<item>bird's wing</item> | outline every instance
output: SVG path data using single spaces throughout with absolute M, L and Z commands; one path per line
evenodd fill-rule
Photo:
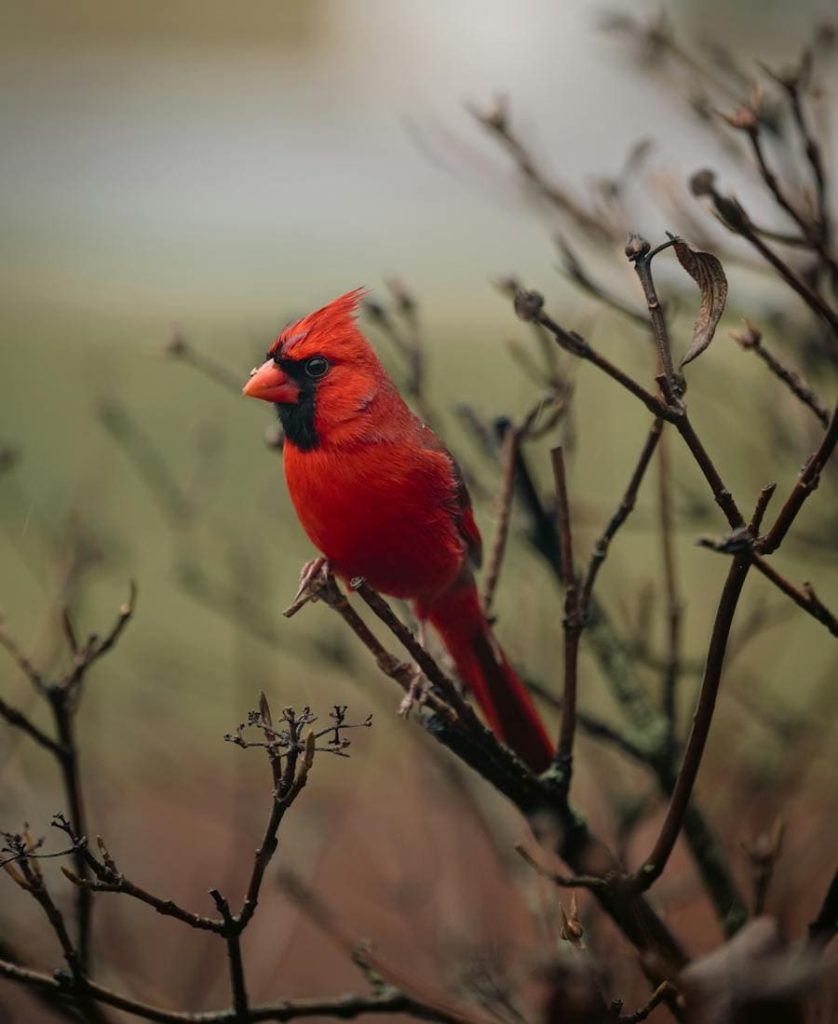
M 420 423 L 421 429 L 420 435 L 422 447 L 444 455 L 449 462 L 454 486 L 453 501 L 453 510 L 457 526 L 465 544 L 469 562 L 474 569 L 480 568 L 482 561 L 482 538 L 475 520 L 469 491 L 462 471 L 455 458 L 439 438 L 429 427 Z
M 456 485 L 455 498 L 457 505 L 457 524 L 465 542 L 470 563 L 474 568 L 479 569 L 482 563 L 482 538 L 474 517 L 469 491 L 461 469 L 455 459 L 446 448 L 446 453 L 450 459 Z

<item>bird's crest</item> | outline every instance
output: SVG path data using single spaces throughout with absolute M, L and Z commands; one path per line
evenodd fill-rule
M 319 339 L 338 337 L 342 334 L 354 334 L 360 302 L 367 293 L 367 289 L 359 287 L 336 298 L 326 305 L 284 328 L 272 347 L 271 352 L 281 348 L 285 352 L 290 352 L 294 346 L 308 338 L 315 336 Z

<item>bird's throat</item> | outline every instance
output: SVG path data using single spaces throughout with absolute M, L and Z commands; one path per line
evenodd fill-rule
M 298 402 L 291 404 L 275 404 L 277 414 L 288 441 L 301 451 L 309 451 L 317 447 L 319 443 L 315 422 L 315 397 L 313 389 L 301 389 Z

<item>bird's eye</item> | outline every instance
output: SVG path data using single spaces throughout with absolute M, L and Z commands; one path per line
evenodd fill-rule
M 313 379 L 318 379 L 323 377 L 329 369 L 330 364 L 323 356 L 314 356 L 305 361 L 304 367 L 306 375 Z

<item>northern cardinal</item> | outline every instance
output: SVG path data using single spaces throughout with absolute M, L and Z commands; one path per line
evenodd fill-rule
M 303 528 L 335 572 L 346 580 L 361 577 L 383 594 L 412 601 L 420 623 L 426 620 L 438 631 L 465 685 L 472 691 L 492 729 L 536 772 L 548 768 L 554 748 L 529 694 L 508 663 L 483 613 L 472 572 L 481 562 L 481 540 L 462 473 L 440 439 L 409 409 L 355 321 L 363 290 L 349 292 L 283 330 L 270 347 L 264 364 L 252 372 L 243 394 L 275 404 L 285 433 L 284 462 L 288 490 Z

